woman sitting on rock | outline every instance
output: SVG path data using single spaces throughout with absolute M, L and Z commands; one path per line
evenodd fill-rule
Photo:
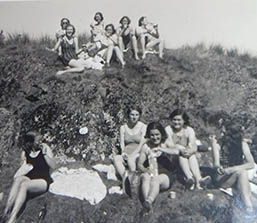
M 152 24 L 148 22 L 147 17 L 144 16 L 140 18 L 138 24 L 139 26 L 136 31 L 136 34 L 139 38 L 141 44 L 142 50 L 142 56 L 143 60 L 146 56 L 146 54 L 152 50 L 152 48 L 158 45 L 159 55 L 159 56 L 162 60 L 163 56 L 163 53 L 164 43 L 163 39 L 161 39 L 159 34 L 158 25 L 156 24 Z
M 100 12 L 96 12 L 94 18 L 95 23 L 94 21 L 94 23 L 90 24 L 91 30 L 90 29 L 91 33 L 91 42 L 95 42 L 95 39 L 97 35 L 104 35 L 105 31 L 104 18 L 102 13 Z
M 147 126 L 145 139 L 146 137 L 147 141 L 142 147 L 138 162 L 138 167 L 143 173 L 141 176 L 141 184 L 144 201 L 143 205 L 148 212 L 152 212 L 152 204 L 161 190 L 165 190 L 169 189 L 172 179 L 171 162 L 163 152 L 164 151 L 170 151 L 170 154 L 179 154 L 179 150 L 173 149 L 169 149 L 169 143 L 167 143 L 167 135 L 163 126 L 158 122 L 152 122 Z
M 56 32 L 56 37 L 57 41 L 61 38 L 63 38 L 64 37 L 66 32 L 66 28 L 70 23 L 69 19 L 65 18 L 62 18 L 60 22 L 60 27 L 61 25 L 60 30 L 59 28 Z M 62 54 L 61 50 L 61 47 L 59 47 L 58 52 L 58 56 L 62 57 L 61 56 Z
M 135 34 L 135 30 L 130 25 L 131 21 L 128 16 L 123 16 L 120 21 L 120 26 L 117 30 L 118 37 L 119 41 L 119 47 L 121 50 L 122 54 L 128 50 L 129 44 L 132 44 L 132 48 L 134 52 L 134 56 L 136 60 L 139 60 L 138 53 L 137 40 Z
M 125 63 L 122 53 L 118 45 L 118 37 L 116 33 L 116 31 L 113 24 L 108 24 L 105 28 L 105 34 L 103 35 L 97 35 L 95 39 L 95 42 L 97 49 L 100 51 L 96 54 L 101 56 L 104 58 L 106 58 L 106 66 L 108 67 L 110 66 L 110 62 L 114 51 L 115 53 L 117 58 L 121 64 L 123 69 L 125 65 Z
M 67 68 L 66 70 L 60 71 L 57 72 L 57 75 L 61 75 L 65 73 L 72 72 L 82 72 L 84 69 L 84 65 L 82 60 L 78 60 L 77 54 L 79 50 L 78 45 L 78 40 L 76 36 L 74 36 L 75 32 L 75 28 L 73 25 L 69 24 L 66 28 L 66 33 L 63 37 L 59 38 L 59 39 L 56 45 L 53 50 L 57 51 L 60 46 L 61 48 L 61 53 L 62 51 L 61 57 L 60 57 L 63 63 Z
M 215 170 L 215 184 L 220 187 L 227 188 L 233 187 L 241 199 L 248 213 L 253 213 L 253 206 L 251 192 L 249 183 L 247 170 L 254 168 L 254 160 L 249 148 L 248 144 L 246 139 L 244 139 L 243 128 L 238 124 L 229 123 L 225 128 L 224 135 L 217 140 L 215 135 L 210 136 L 211 145 L 212 145 L 213 162 L 213 166 Z
M 180 151 L 179 156 L 179 164 L 186 178 L 186 187 L 192 191 L 195 187 L 198 189 L 202 189 L 201 185 L 206 183 L 210 180 L 209 176 L 202 178 L 200 171 L 198 162 L 195 154 L 197 151 L 196 139 L 194 130 L 189 125 L 189 118 L 185 111 L 181 109 L 175 109 L 170 115 L 171 125 L 168 125 L 165 129 L 168 136 L 169 141 L 171 144 L 170 146 L 175 148 Z
M 12 186 L 10 192 L 4 214 L 5 218 L 8 218 L 8 223 L 16 222 L 17 217 L 29 194 L 30 195 L 39 195 L 44 193 L 48 191 L 49 185 L 53 182 L 49 172 L 51 168 L 55 168 L 55 161 L 50 147 L 41 141 L 41 137 L 38 133 L 34 132 L 28 132 L 25 137 L 24 144 L 24 149 L 21 155 L 22 162 L 22 166 L 18 170 L 14 176 L 14 181 Z
M 134 105 L 129 108 L 127 113 L 128 121 L 128 122 L 120 127 L 120 139 L 121 155 L 116 155 L 113 160 L 115 168 L 118 173 L 123 179 L 124 180 L 127 176 L 126 166 L 128 166 L 128 170 L 132 172 L 136 171 L 136 160 L 138 159 L 142 143 L 143 143 L 146 130 L 146 126 L 143 122 L 139 121 L 142 113 L 142 111 L 140 107 Z

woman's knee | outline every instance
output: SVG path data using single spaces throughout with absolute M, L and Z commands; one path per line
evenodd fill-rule
M 143 173 L 141 176 L 141 180 L 142 182 L 149 181 L 150 181 L 150 175 L 147 173 Z
M 116 165 L 118 163 L 122 163 L 123 161 L 123 159 L 121 155 L 116 155 L 113 157 L 113 161 Z

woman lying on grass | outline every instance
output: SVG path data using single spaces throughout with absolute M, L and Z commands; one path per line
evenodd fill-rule
M 249 148 L 247 141 L 244 137 L 243 131 L 242 127 L 238 124 L 229 123 L 225 128 L 224 135 L 218 139 L 217 139 L 215 135 L 210 136 L 211 146 L 212 144 L 213 165 L 215 172 L 215 176 L 214 180 L 216 185 L 219 187 L 228 188 L 233 187 L 236 193 L 235 196 L 238 196 L 242 202 L 248 214 L 253 214 L 253 207 L 252 198 L 248 176 L 247 170 L 254 168 L 254 160 Z
M 14 176 L 14 181 L 11 188 L 8 199 L 4 214 L 4 219 L 8 219 L 7 223 L 14 223 L 20 213 L 21 209 L 29 195 L 37 196 L 44 193 L 48 191 L 49 185 L 53 182 L 49 170 L 55 167 L 55 161 L 53 157 L 53 154 L 49 146 L 41 142 L 41 137 L 38 133 L 34 132 L 28 132 L 25 137 L 25 146 L 22 152 L 21 156 L 22 162 L 22 166 L 18 170 Z
M 175 109 L 170 115 L 171 124 L 166 127 L 165 129 L 168 136 L 169 142 L 171 142 L 171 146 L 179 150 L 180 150 L 179 157 L 179 163 L 182 170 L 186 178 L 186 187 L 192 191 L 195 187 L 198 189 L 202 189 L 201 184 L 204 184 L 211 180 L 209 176 L 202 178 L 200 171 L 198 162 L 195 154 L 197 151 L 196 139 L 194 130 L 189 125 L 189 118 L 185 111 L 181 109 Z

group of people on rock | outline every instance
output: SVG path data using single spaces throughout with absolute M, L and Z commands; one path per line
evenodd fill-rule
M 189 124 L 189 117 L 185 111 L 181 109 L 177 109 L 172 112 L 169 117 L 170 123 L 164 128 L 160 122 L 152 122 L 147 125 L 140 121 L 142 110 L 137 106 L 131 106 L 127 112 L 128 121 L 120 127 L 120 140 L 121 154 L 113 156 L 113 162 L 118 174 L 124 182 L 131 173 L 139 172 L 141 181 L 140 184 L 141 191 L 144 199 L 143 204 L 147 213 L 152 211 L 152 205 L 160 191 L 169 189 L 175 178 L 175 169 L 179 168 L 183 172 L 185 188 L 192 190 L 196 189 L 200 190 L 212 181 L 214 186 L 225 188 L 233 187 L 236 192 L 238 199 L 244 206 L 249 214 L 253 212 L 253 204 L 247 170 L 253 169 L 255 164 L 246 139 L 244 138 L 242 126 L 230 123 L 220 136 L 210 135 L 209 140 L 209 144 L 212 148 L 214 179 L 209 176 L 202 177 L 196 154 L 198 150 L 198 145 L 194 130 Z
M 123 181 L 122 185 L 125 186 L 124 182 L 128 180 L 129 176 L 136 174 L 140 180 L 140 186 L 143 197 L 143 206 L 146 214 L 153 212 L 153 204 L 161 190 L 169 190 L 176 177 L 175 177 L 178 167 L 182 172 L 185 188 L 189 190 L 201 190 L 206 184 L 211 182 L 210 176 L 202 177 L 196 154 L 198 150 L 197 141 L 194 129 L 190 126 L 189 117 L 183 109 L 177 109 L 172 112 L 169 117 L 169 122 L 165 127 L 159 122 L 152 122 L 147 125 L 140 121 L 142 111 L 140 107 L 136 105 L 131 105 L 127 112 L 127 122 L 120 127 L 120 143 L 121 153 L 113 156 L 112 159 L 117 173 Z M 212 180 L 214 186 L 225 188 L 232 187 L 236 191 L 235 195 L 243 206 L 246 208 L 247 213 L 253 213 L 254 210 L 247 170 L 254 169 L 254 160 L 244 135 L 244 129 L 237 123 L 231 123 L 224 127 L 220 136 L 210 135 L 209 139 L 209 143 L 212 148 L 214 176 Z M 3 218 L 9 223 L 15 222 L 19 214 L 22 207 L 30 195 L 38 195 L 46 192 L 53 181 L 50 174 L 50 169 L 55 168 L 55 160 L 52 152 L 49 146 L 43 142 L 40 134 L 36 132 L 30 131 L 25 134 L 23 144 L 23 150 L 21 156 L 22 165 L 16 172 L 14 176 L 14 181 L 9 194 Z
M 120 26 L 116 29 L 113 24 L 109 24 L 105 25 L 104 21 L 104 17 L 101 12 L 97 12 L 94 17 L 94 21 L 90 26 L 90 32 L 91 34 L 90 41 L 82 44 L 82 49 L 79 49 L 78 39 L 75 33 L 75 27 L 71 24 L 69 19 L 65 18 L 61 19 L 60 28 L 56 33 L 57 42 L 55 46 L 52 50 L 58 52 L 58 55 L 64 65 L 68 69 L 59 71 L 57 72 L 58 76 L 68 72 L 82 72 L 86 68 L 91 68 L 89 65 L 93 64 L 93 70 L 94 68 L 94 61 L 97 65 L 98 61 L 91 60 L 96 57 L 95 56 L 103 58 L 102 63 L 109 67 L 114 53 L 123 69 L 126 63 L 125 60 L 124 53 L 132 48 L 135 60 L 139 60 L 139 53 L 138 42 L 141 45 L 142 59 L 145 59 L 147 53 L 155 53 L 154 48 L 158 46 L 158 54 L 160 58 L 163 58 L 164 41 L 160 36 L 157 23 L 156 25 L 148 21 L 147 17 L 143 16 L 138 20 L 138 27 L 134 28 L 131 25 L 131 21 L 128 16 L 124 16 L 119 20 Z

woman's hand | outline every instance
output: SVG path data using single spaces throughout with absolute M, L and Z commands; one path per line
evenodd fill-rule
M 224 175 L 225 173 L 223 167 L 218 167 L 217 166 L 216 171 L 219 175 Z
M 128 154 L 126 153 L 122 153 L 121 155 L 124 160 L 128 160 Z
M 185 158 L 188 158 L 192 156 L 193 154 L 193 152 L 189 150 L 181 150 L 180 153 L 181 156 Z

